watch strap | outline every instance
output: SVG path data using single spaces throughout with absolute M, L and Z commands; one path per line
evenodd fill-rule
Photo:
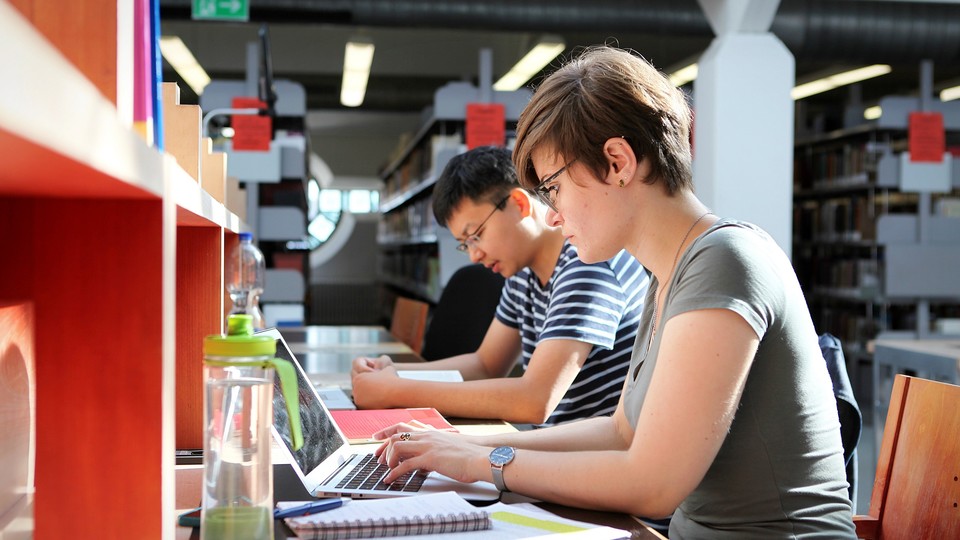
M 491 464 L 491 467 L 493 482 L 497 489 L 502 492 L 509 492 L 509 490 L 505 484 L 503 474 L 503 467 L 501 464 L 500 466 Z

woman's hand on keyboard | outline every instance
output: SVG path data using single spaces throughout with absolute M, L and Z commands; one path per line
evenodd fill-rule
M 433 429 L 419 430 L 412 424 L 404 423 L 383 430 L 375 435 L 386 437 L 383 444 L 377 449 L 376 454 L 381 463 L 386 463 L 392 470 L 384 479 L 385 482 L 390 482 L 402 475 L 413 470 L 434 471 L 459 481 L 470 482 L 490 479 L 482 475 L 489 470 L 488 456 L 491 448 L 470 443 L 463 435 Z

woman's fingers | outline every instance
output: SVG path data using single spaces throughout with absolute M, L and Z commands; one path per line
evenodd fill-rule
M 429 448 L 429 443 L 415 441 L 413 440 L 406 440 L 393 443 L 388 451 L 386 463 L 391 470 L 384 478 L 385 483 L 391 483 L 401 476 L 407 473 L 418 469 L 426 472 L 431 470 L 426 464 L 426 460 L 421 452 L 425 452 Z
M 424 425 L 424 424 L 416 421 L 411 422 L 402 422 L 373 433 L 373 439 L 380 440 L 386 439 L 396 434 L 401 432 L 422 430 Z

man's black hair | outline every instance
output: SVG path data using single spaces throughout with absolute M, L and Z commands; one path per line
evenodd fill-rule
M 435 185 L 433 191 L 433 211 L 438 223 L 445 228 L 453 212 L 464 199 L 469 199 L 475 203 L 488 202 L 495 204 L 509 194 L 510 190 L 519 187 L 516 171 L 511 158 L 511 152 L 505 148 L 493 146 L 483 146 L 453 157 L 447 164 Z

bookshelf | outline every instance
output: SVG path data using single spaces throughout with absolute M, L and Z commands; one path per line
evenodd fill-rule
M 201 336 L 221 331 L 223 298 L 222 255 L 243 224 L 168 155 L 147 146 L 102 91 L 103 80 L 118 77 L 116 68 L 106 76 L 80 69 L 59 51 L 72 45 L 61 36 L 56 48 L 42 34 L 58 27 L 49 20 L 83 11 L 89 19 L 100 13 L 116 22 L 117 3 L 73 2 L 69 10 L 54 2 L 0 3 L 0 29 L 17 47 L 0 48 L 0 64 L 12 83 L 0 86 L 0 245 L 4 253 L 0 273 L 0 305 L 29 306 L 23 333 L 32 336 L 35 367 L 35 491 L 21 519 L 33 518 L 33 538 L 127 538 L 133 530 L 138 538 L 172 538 L 174 533 L 174 448 L 193 437 L 202 444 Z M 116 52 L 121 34 L 115 26 L 109 31 L 67 35 L 81 41 L 85 54 Z
M 793 260 L 818 332 L 829 332 L 841 338 L 854 380 L 862 380 L 866 375 L 853 369 L 872 362 L 871 342 L 879 337 L 919 338 L 935 337 L 946 322 L 960 317 L 960 284 L 941 275 L 940 266 L 950 265 L 960 244 L 960 220 L 955 209 L 960 203 L 960 165 L 952 163 L 951 179 L 944 190 L 904 190 L 900 172 L 907 155 L 907 118 L 910 111 L 919 110 L 918 98 L 887 98 L 880 103 L 886 117 L 875 123 L 801 139 L 795 143 Z M 960 111 L 955 104 L 934 102 L 934 109 L 944 114 L 948 152 L 960 148 Z M 904 275 L 906 267 L 913 267 L 912 275 Z M 921 227 L 932 232 L 918 234 Z
M 437 90 L 433 106 L 425 110 L 420 128 L 412 137 L 400 143 L 381 174 L 384 185 L 378 234 L 379 256 L 379 278 L 384 287 L 384 308 L 387 313 L 396 295 L 411 296 L 434 304 L 438 301 L 442 288 L 456 270 L 471 263 L 470 258 L 456 250 L 457 242 L 449 231 L 437 224 L 432 212 L 432 190 L 448 160 L 465 150 L 464 137 L 467 104 L 479 101 L 481 91 L 470 83 L 452 82 Z M 493 102 L 504 104 L 508 144 L 520 113 L 531 95 L 526 89 L 509 92 L 491 92 Z

